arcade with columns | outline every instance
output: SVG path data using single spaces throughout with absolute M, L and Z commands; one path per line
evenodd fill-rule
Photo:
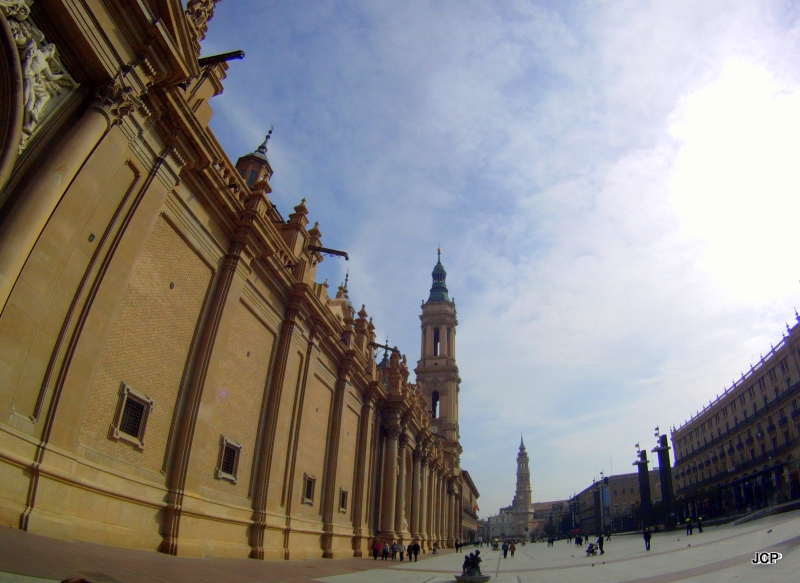
M 422 343 L 421 356 L 416 369 L 417 385 L 409 385 L 406 364 L 395 351 L 379 365 L 387 395 L 383 403 L 384 437 L 382 445 L 383 469 L 382 473 L 380 518 L 378 530 L 383 541 L 399 540 L 418 542 L 429 550 L 435 541 L 441 546 L 452 547 L 456 539 L 460 538 L 462 511 L 459 457 L 461 450 L 458 432 L 458 370 L 455 360 L 455 330 L 457 325 L 455 303 L 449 299 L 446 283 L 446 272 L 440 257 L 432 273 L 433 283 L 428 300 L 422 304 Z

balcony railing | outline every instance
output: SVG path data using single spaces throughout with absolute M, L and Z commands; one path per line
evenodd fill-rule
M 709 441 L 692 452 L 688 452 L 682 459 L 688 461 L 692 458 L 713 447 L 718 446 L 729 438 L 730 435 L 735 435 L 742 425 L 753 425 L 756 420 L 765 419 L 768 414 L 775 411 L 788 400 L 800 394 L 800 380 L 765 406 L 760 408 L 757 413 L 745 420 L 743 420 Z M 800 414 L 800 409 L 791 412 L 792 419 L 796 419 Z
M 697 489 L 712 485 L 724 486 L 718 482 L 726 481 L 732 477 L 741 474 L 766 463 L 770 463 L 777 456 L 797 445 L 797 440 L 795 438 L 789 442 L 784 444 L 773 450 L 757 456 L 728 470 L 722 469 L 716 474 L 705 479 L 678 489 L 677 491 L 682 493 L 693 489 Z

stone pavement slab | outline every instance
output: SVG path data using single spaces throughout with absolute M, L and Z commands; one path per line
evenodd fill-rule
M 492 575 L 492 583 L 603 583 L 607 582 L 644 583 L 666 583 L 674 581 L 697 583 L 725 582 L 736 580 L 769 583 L 796 580 L 800 559 L 800 513 L 794 512 L 766 518 L 738 526 L 729 525 L 709 528 L 687 537 L 683 531 L 653 535 L 650 552 L 645 550 L 643 539 L 637 535 L 616 536 L 604 544 L 605 554 L 592 557 L 585 556 L 585 549 L 561 540 L 551 547 L 544 544 L 518 546 L 515 558 L 502 559 L 502 552 L 483 550 L 482 573 Z M 460 572 L 463 556 L 450 555 L 415 565 L 396 566 L 380 573 L 347 574 L 321 578 L 324 583 L 441 583 L 454 581 L 453 573 Z M 782 552 L 783 558 L 774 565 L 755 565 L 751 563 L 756 551 L 772 551 Z
M 675 581 L 710 583 L 733 581 L 782 582 L 796 579 L 800 563 L 800 510 L 768 517 L 737 526 L 729 525 L 706 528 L 704 533 L 687 536 L 682 531 L 654 534 L 650 552 L 646 551 L 640 535 L 619 535 L 604 544 L 605 555 L 586 558 L 584 549 L 564 541 L 558 541 L 553 548 L 541 543 L 519 546 L 515 557 L 503 559 L 500 552 L 481 549 L 483 571 L 497 583 L 667 583 Z M 453 574 L 460 573 L 463 555 L 474 550 L 467 546 L 459 556 L 449 551 L 437 556 L 425 555 L 416 563 L 350 558 L 332 560 L 318 559 L 295 561 L 256 561 L 248 559 L 201 559 L 170 556 L 154 552 L 132 550 L 80 542 L 68 542 L 30 534 L 14 529 L 0 529 L 0 583 L 48 583 L 79 575 L 98 583 L 193 583 L 200 582 L 247 583 L 298 583 L 312 581 L 328 583 L 441 583 L 454 581 Z M 779 551 L 784 557 L 775 564 L 754 566 L 751 562 L 756 551 Z

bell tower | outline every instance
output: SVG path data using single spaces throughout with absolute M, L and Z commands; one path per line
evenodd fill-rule
M 428 300 L 422 304 L 421 325 L 421 357 L 414 372 L 429 405 L 433 429 L 435 433 L 457 447 L 459 439 L 458 408 L 458 397 L 460 380 L 456 363 L 456 331 L 457 323 L 455 303 L 450 299 L 446 283 L 446 271 L 441 262 L 441 249 L 439 249 L 437 263 L 432 272 L 432 284 Z
M 516 491 L 512 505 L 515 509 L 524 510 L 528 510 L 531 505 L 531 490 L 530 479 L 529 458 L 522 437 L 517 458 L 517 472 Z

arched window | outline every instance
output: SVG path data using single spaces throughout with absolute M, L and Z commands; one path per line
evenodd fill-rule
M 438 356 L 440 348 L 440 330 L 437 326 L 434 330 L 433 347 L 433 351 L 434 356 Z
M 435 419 L 439 418 L 440 412 L 440 402 L 439 404 L 440 399 L 438 391 L 433 391 L 431 399 L 432 401 L 432 408 L 431 412 L 432 414 L 432 418 Z

